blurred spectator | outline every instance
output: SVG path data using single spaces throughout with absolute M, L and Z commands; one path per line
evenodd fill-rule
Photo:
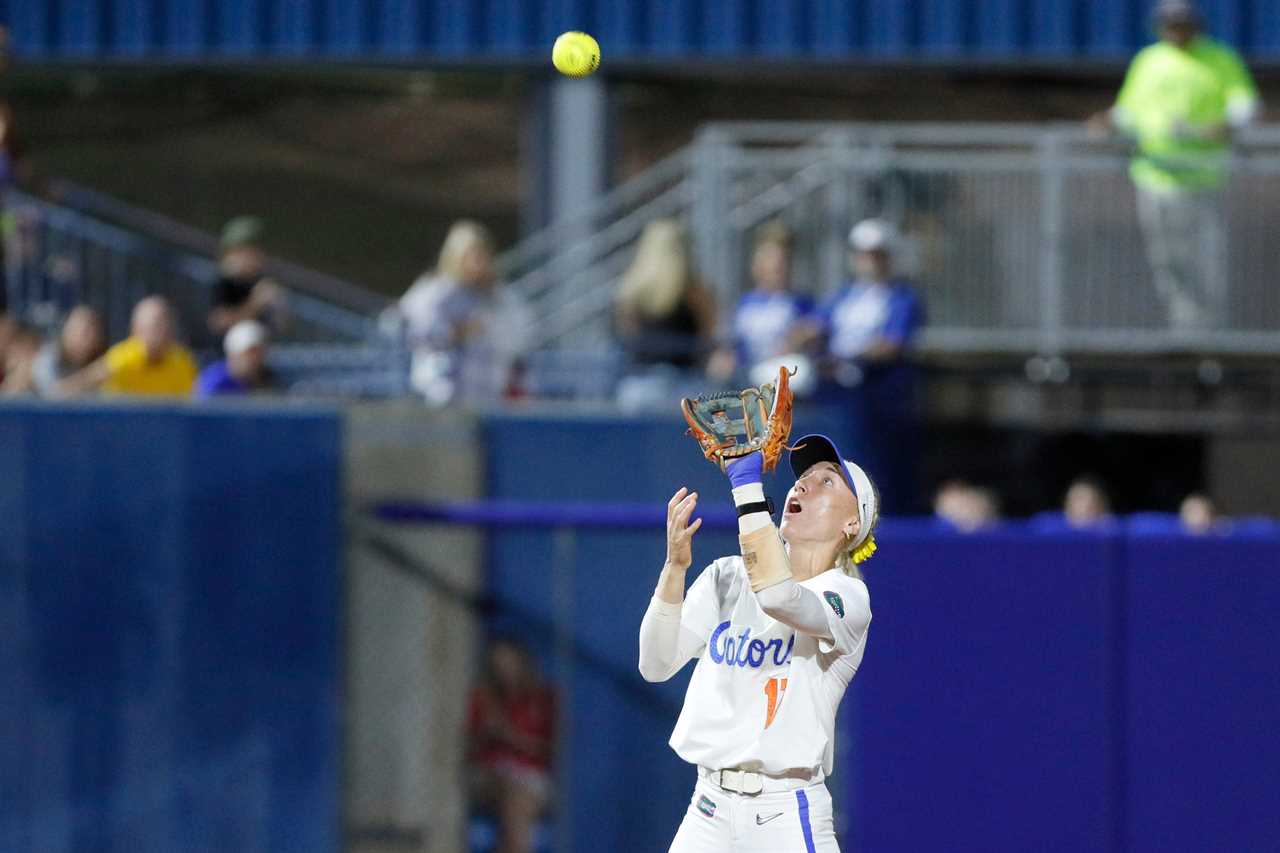
M 780 358 L 796 351 L 798 323 L 813 311 L 810 298 L 790 292 L 789 267 L 792 235 L 783 223 L 775 221 L 762 226 L 755 235 L 751 266 L 752 288 L 739 299 L 732 321 L 732 345 L 717 349 L 708 364 L 708 375 L 725 381 L 738 370 L 751 370 L 761 364 L 775 374 Z
M 33 393 L 34 389 L 32 378 L 33 366 L 40 348 L 41 341 L 38 331 L 19 324 L 12 327 L 3 356 L 3 380 L 0 384 L 0 396 L 12 397 Z
M 440 405 L 451 402 L 490 403 L 515 394 L 514 385 L 519 359 L 527 352 L 533 318 L 524 300 L 497 278 L 494 268 L 494 243 L 488 230 L 476 222 L 464 220 L 453 223 L 441 249 L 436 269 L 421 276 L 399 300 L 399 313 L 407 339 L 413 351 L 412 383 L 430 402 Z
M 934 502 L 935 516 L 960 532 L 971 533 L 1000 522 L 999 500 L 992 490 L 975 486 L 963 480 L 951 480 L 944 483 L 938 488 Z
M 906 281 L 895 276 L 894 257 L 902 242 L 896 228 L 885 220 L 869 219 L 857 224 L 850 232 L 851 262 L 854 277 L 823 302 L 817 312 L 836 381 L 848 387 L 863 385 L 894 386 L 894 397 L 902 402 L 902 392 L 914 387 L 914 372 L 906 358 L 908 347 L 924 320 L 923 307 L 913 287 Z
M 1109 497 L 1103 483 L 1093 476 L 1082 476 L 1075 479 L 1068 488 L 1064 497 L 1063 518 L 1068 526 L 1078 529 L 1088 528 L 1111 522 L 1113 519 Z
M 176 341 L 175 323 L 169 302 L 158 296 L 143 298 L 134 308 L 131 320 L 131 336 L 110 348 L 100 359 L 59 383 L 54 392 L 59 396 L 71 396 L 99 389 L 108 394 L 127 395 L 184 397 L 191 394 L 197 374 L 196 363 L 190 352 Z
M 621 278 L 614 300 L 614 322 L 619 339 L 635 363 L 641 365 L 667 365 L 684 371 L 701 365 L 711 345 L 715 327 L 715 303 L 712 294 L 699 278 L 684 229 L 673 219 L 660 219 L 648 223 L 640 236 L 633 261 Z
M 52 396 L 58 383 L 94 362 L 104 354 L 106 347 L 105 331 L 101 315 L 89 305 L 78 305 L 69 312 L 56 339 L 45 341 L 36 359 L 33 370 L 34 390 L 41 396 Z
M 917 512 L 916 477 L 918 430 L 916 403 L 917 370 L 909 357 L 909 348 L 924 319 L 924 309 L 911 284 L 895 274 L 895 256 L 903 243 L 895 226 L 881 219 L 869 219 L 856 224 L 850 233 L 852 277 L 822 303 L 800 338 L 825 342 L 825 369 L 832 388 L 859 410 L 856 420 L 867 423 L 868 457 L 873 475 L 882 485 L 886 510 L 895 513 Z M 858 389 L 851 398 L 847 389 Z
M 1185 532 L 1195 535 L 1203 535 L 1222 527 L 1226 520 L 1219 516 L 1211 499 L 1205 494 L 1197 492 L 1186 496 L 1181 503 L 1179 510 L 1179 519 L 1181 527 Z
M 1218 328 L 1226 322 L 1226 258 L 1222 189 L 1228 163 L 1229 147 L 1233 132 L 1253 121 L 1260 111 L 1256 87 L 1240 57 L 1230 48 L 1202 34 L 1199 14 L 1188 0 L 1161 0 L 1154 9 L 1153 21 L 1161 39 L 1135 55 L 1113 108 L 1090 117 L 1089 126 L 1098 136 L 1116 129 L 1136 140 L 1137 151 L 1130 168 L 1156 286 L 1168 309 L 1170 326 L 1181 329 Z
M 282 322 L 286 304 L 284 291 L 276 282 L 265 275 L 266 253 L 262 246 L 264 227 L 262 220 L 252 216 L 239 216 L 224 225 L 220 243 L 219 278 L 213 289 L 212 306 L 208 316 L 208 328 L 221 342 L 234 324 L 246 320 L 256 320 L 271 328 L 278 329 Z
M 552 797 L 551 768 L 556 727 L 556 711 L 553 691 L 542 682 L 526 648 L 510 640 L 497 640 L 490 645 L 484 677 L 471 694 L 468 718 L 468 748 L 473 796 L 476 806 L 493 813 L 499 823 L 499 853 L 529 853 L 533 848 L 534 832 Z
M 209 365 L 201 371 L 196 382 L 195 397 L 202 399 L 218 396 L 240 396 L 256 393 L 268 392 L 274 389 L 274 378 L 267 366 L 269 335 L 265 325 L 253 320 L 241 320 L 227 333 L 223 346 L 224 358 Z

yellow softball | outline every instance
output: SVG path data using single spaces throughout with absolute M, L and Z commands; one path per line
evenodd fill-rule
M 600 47 L 596 40 L 589 34 L 577 31 L 568 31 L 559 36 L 553 45 L 552 58 L 555 68 L 563 74 L 570 77 L 585 77 L 597 69 L 600 62 Z

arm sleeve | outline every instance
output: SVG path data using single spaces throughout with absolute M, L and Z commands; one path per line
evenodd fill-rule
M 912 291 L 904 289 L 893 299 L 893 305 L 882 331 L 882 336 L 900 347 L 906 347 L 912 340 L 919 325 L 920 317 L 917 299 Z
M 766 614 L 802 633 L 821 638 L 830 638 L 829 626 L 817 595 L 795 582 L 792 577 L 761 590 L 756 594 L 758 602 Z
M 1259 111 L 1260 101 L 1256 86 L 1243 61 L 1234 51 L 1223 50 L 1221 65 L 1225 85 L 1226 117 L 1227 123 L 1233 127 L 1242 127 L 1254 121 Z
M 446 280 L 424 276 L 414 283 L 401 298 L 399 303 L 408 336 L 412 345 L 446 350 L 450 347 L 453 327 L 451 319 L 446 316 L 443 304 L 448 290 Z
M 198 399 L 206 399 L 215 395 L 216 377 L 212 365 L 197 374 L 193 396 Z
M 824 587 L 818 591 L 802 586 L 791 579 L 756 593 L 758 601 L 767 614 L 798 631 L 817 638 L 820 652 L 828 653 L 834 650 L 843 655 L 854 653 L 864 643 L 871 616 L 865 584 L 838 573 L 826 573 Z
M 639 670 L 647 682 L 666 681 L 674 675 L 691 659 L 700 654 L 714 627 L 713 623 L 718 609 L 715 600 L 715 585 L 716 563 L 706 568 L 689 590 L 682 604 L 671 604 L 661 601 L 655 596 L 651 599 L 641 624 L 639 639 Z

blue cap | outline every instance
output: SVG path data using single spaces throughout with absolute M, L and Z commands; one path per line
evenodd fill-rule
M 878 518 L 878 496 L 870 479 L 862 468 L 843 456 L 832 439 L 822 434 L 809 434 L 796 441 L 790 454 L 790 466 L 797 479 L 816 463 L 831 462 L 839 467 L 858 505 L 862 522 L 860 535 L 854 543 L 855 547 L 863 542 L 871 532 Z
M 790 463 L 794 476 L 798 478 L 813 465 L 824 461 L 836 464 L 842 471 L 851 491 L 857 496 L 857 489 L 849 472 L 844 465 L 844 459 L 833 440 L 823 434 L 809 434 L 794 442 L 790 455 Z

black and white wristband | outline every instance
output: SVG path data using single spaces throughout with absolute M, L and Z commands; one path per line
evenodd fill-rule
M 738 518 L 751 514 L 763 512 L 773 516 L 775 509 L 772 498 L 766 497 L 764 501 L 754 502 L 735 506 Z

